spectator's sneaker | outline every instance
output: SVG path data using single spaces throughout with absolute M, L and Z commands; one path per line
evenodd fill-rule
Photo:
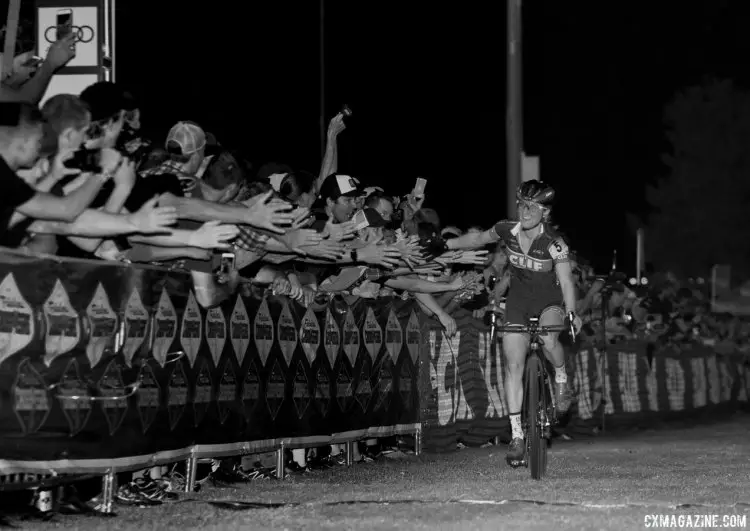
M 153 501 L 161 503 L 161 502 L 177 500 L 178 496 L 177 493 L 172 491 L 170 482 L 164 479 L 154 480 L 147 478 L 143 478 L 134 481 L 134 483 L 138 489 L 141 495 Z
M 515 467 L 520 466 L 523 462 L 525 454 L 525 448 L 524 439 L 520 438 L 515 438 L 510 442 L 506 456 L 506 462 L 511 466 Z
M 572 399 L 572 394 L 570 386 L 568 382 L 555 382 L 554 386 L 555 390 L 555 398 L 557 413 L 562 414 L 566 413 L 570 407 Z
M 258 481 L 269 480 L 273 478 L 275 473 L 275 468 L 261 468 L 263 467 L 247 471 L 246 473 L 250 481 Z
M 328 456 L 328 460 L 334 465 L 332 466 L 345 466 L 346 464 L 346 453 L 342 451 L 335 455 Z
M 134 481 L 119 487 L 114 497 L 114 501 L 122 505 L 149 506 L 161 505 L 162 501 L 151 498 L 143 493 L 138 483 Z M 100 500 L 95 500 L 94 504 L 100 502 Z
M 285 468 L 285 474 L 292 474 L 299 475 L 304 474 L 309 472 L 307 466 L 300 466 L 297 462 L 292 460 L 286 463 Z
M 232 468 L 220 467 L 218 468 L 210 474 L 211 481 L 213 485 L 218 487 L 225 485 L 251 481 L 251 479 L 242 469 L 237 466 Z
M 328 458 L 308 458 L 307 463 L 308 469 L 313 470 L 327 470 L 331 468 L 336 465 Z

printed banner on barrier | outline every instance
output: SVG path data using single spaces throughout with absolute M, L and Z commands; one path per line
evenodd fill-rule
M 14 460 L 55 461 L 64 447 L 67 460 L 127 458 L 199 445 L 215 445 L 327 435 L 418 422 L 418 345 L 403 333 L 420 327 L 414 304 L 397 300 L 360 301 L 306 309 L 283 297 L 256 299 L 236 297 L 209 311 L 197 305 L 189 275 L 96 262 L 54 261 L 15 258 L 0 262 L 0 382 L 13 399 L 0 402 L 0 448 L 5 464 Z M 122 349 L 114 351 L 116 336 L 122 332 Z M 94 402 L 88 399 L 94 393 L 105 399 Z M 388 330 L 385 340 L 379 330 Z
M 582 429 L 590 433 L 602 425 L 602 415 L 606 415 L 608 425 L 642 422 L 655 413 L 667 416 L 677 414 L 695 414 L 706 408 L 721 406 L 747 408 L 750 388 L 750 361 L 743 355 L 718 355 L 706 347 L 696 346 L 679 352 L 666 349 L 649 355 L 646 343 L 628 342 L 608 346 L 606 357 L 601 351 L 586 346 L 568 355 L 569 380 L 572 384 L 576 399 L 566 429 Z M 454 450 L 459 440 L 467 444 L 482 444 L 494 437 L 508 438 L 510 431 L 504 385 L 504 360 L 500 341 L 493 345 L 487 325 L 467 314 L 458 317 L 458 335 L 448 339 L 436 323 L 429 330 L 425 357 L 428 361 L 432 393 L 422 396 L 422 410 L 429 413 L 422 419 L 425 424 L 424 441 L 428 450 Z

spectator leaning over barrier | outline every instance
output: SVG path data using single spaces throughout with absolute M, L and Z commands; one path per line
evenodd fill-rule
M 45 128 L 41 112 L 30 104 L 2 102 L 0 106 L 0 170 L 5 184 L 2 199 L 2 239 L 0 243 L 6 244 L 5 239 L 8 234 L 8 225 L 14 211 L 32 219 L 74 221 L 92 201 L 103 185 L 112 177 L 112 173 L 89 174 L 81 186 L 65 197 L 58 197 L 52 194 L 35 190 L 14 173 L 22 168 L 31 168 L 37 163 L 41 153 Z
M 74 222 L 26 221 L 18 226 L 34 234 L 24 246 L 28 249 L 55 255 L 58 246 L 54 235 L 66 235 L 71 242 L 84 251 L 93 252 L 101 241 L 95 237 L 125 234 L 158 232 L 175 221 L 175 210 L 170 207 L 157 208 L 151 203 L 137 213 L 130 215 L 119 215 L 122 205 L 130 193 L 135 177 L 132 167 L 122 163 L 119 153 L 110 149 L 102 149 L 99 162 L 103 171 L 114 166 L 113 177 L 114 189 L 105 189 L 99 194 L 104 205 L 101 211 L 88 208 Z M 29 181 L 37 190 L 50 191 L 61 198 L 89 178 L 89 172 L 67 168 L 65 164 L 77 165 L 76 156 L 82 143 L 89 124 L 89 112 L 85 104 L 76 96 L 64 94 L 52 97 L 45 103 L 42 112 L 50 132 L 57 141 L 57 152 L 47 159 L 42 159 L 35 169 L 48 169 L 45 176 L 35 183 L 32 175 Z M 99 206 L 96 200 L 89 206 Z
M 396 228 L 393 223 L 394 217 L 394 207 L 392 198 L 379 191 L 374 191 L 366 197 L 364 205 L 365 207 L 370 208 L 377 212 L 380 217 L 386 222 L 383 228 Z
M 141 177 L 137 179 L 124 208 L 131 212 L 137 210 L 154 197 L 158 197 L 158 205 L 176 207 L 178 218 L 204 222 L 216 222 L 234 224 L 246 224 L 278 234 L 284 234 L 284 226 L 290 226 L 294 219 L 294 215 L 290 214 L 291 206 L 285 203 L 270 201 L 270 193 L 259 197 L 248 206 L 231 206 L 196 198 L 186 198 L 180 180 L 185 170 L 191 170 L 202 162 L 202 145 L 198 144 L 183 165 L 181 171 L 160 174 L 156 177 Z M 102 118 L 96 130 L 98 137 L 91 139 L 86 145 L 110 146 L 117 145 L 118 137 L 123 126 L 125 113 L 123 99 L 120 103 L 110 104 L 100 107 L 96 113 L 92 111 L 92 116 L 109 115 L 109 118 Z M 187 245 L 183 239 L 172 240 L 167 245 L 162 237 L 159 244 L 179 247 Z M 100 98 L 91 96 L 90 87 L 82 93 L 82 97 L 96 103 Z M 143 243 L 149 243 L 148 239 L 138 239 Z M 189 126 L 190 130 L 197 134 L 193 126 Z M 175 140 L 177 136 L 173 134 L 171 139 Z M 194 139 L 201 140 L 194 135 Z

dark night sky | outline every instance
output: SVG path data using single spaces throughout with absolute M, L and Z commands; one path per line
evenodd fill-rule
M 621 268 L 632 270 L 635 243 L 626 223 L 625 211 L 644 211 L 644 185 L 664 171 L 659 159 L 667 147 L 662 120 L 664 106 L 677 91 L 710 75 L 728 76 L 746 87 L 750 41 L 746 36 L 749 23 L 747 0 L 711 0 L 647 2 L 526 0 L 524 8 L 525 143 L 527 153 L 541 156 L 542 178 L 559 189 L 556 217 L 576 248 L 602 271 L 611 265 L 612 250 L 617 248 Z M 428 178 L 428 205 L 438 209 L 444 224 L 488 226 L 505 215 L 505 2 L 438 3 L 421 1 L 364 3 L 326 0 L 326 121 L 346 102 L 355 113 L 340 141 L 340 169 L 397 193 L 407 193 L 418 175 Z M 144 103 L 146 127 L 161 137 L 175 120 L 193 119 L 216 134 L 222 142 L 242 149 L 256 167 L 271 160 L 317 172 L 319 165 L 318 1 L 241 2 L 217 0 L 189 9 L 174 0 L 119 0 L 117 16 L 118 80 L 132 88 Z

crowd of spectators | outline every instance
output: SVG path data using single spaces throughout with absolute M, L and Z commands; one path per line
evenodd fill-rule
M 271 289 L 277 294 L 286 295 L 303 305 L 338 294 L 367 298 L 394 296 L 413 299 L 440 323 L 448 336 L 456 334 L 455 313 L 461 307 L 484 319 L 488 312 L 501 312 L 508 283 L 508 264 L 503 245 L 478 251 L 448 252 L 445 242 L 464 233 L 459 228 L 443 225 L 437 212 L 425 206 L 427 196 L 421 186 L 402 196 L 339 171 L 337 138 L 346 130 L 346 113 L 339 113 L 330 120 L 325 155 L 316 173 L 271 162 L 255 170 L 242 156 L 193 121 L 178 121 L 164 138 L 146 138 L 142 133 L 139 103 L 117 83 L 97 82 L 78 95 L 60 94 L 37 106 L 52 74 L 75 55 L 69 41 L 62 40 L 51 47 L 46 61 L 28 76 L 27 82 L 0 103 L 0 172 L 4 181 L 0 245 L 41 254 L 157 265 L 192 275 L 197 302 L 206 308 L 218 305 L 239 290 Z M 670 280 L 642 295 L 619 283 L 612 287 L 606 322 L 606 341 L 640 338 L 663 342 L 702 341 L 747 343 L 748 325 L 723 316 L 711 316 L 701 289 L 679 288 Z M 580 295 L 579 315 L 586 316 L 585 334 L 591 341 L 601 337 L 601 288 L 605 283 L 583 265 L 575 265 Z M 289 457 L 287 467 L 291 473 L 345 463 L 341 446 L 294 452 Z M 163 470 L 155 469 L 137 474 L 120 488 L 120 497 L 139 502 L 165 495 L 158 487 Z M 355 461 L 366 461 L 390 451 L 386 441 L 371 440 L 355 448 Z M 216 462 L 214 477 L 251 477 L 236 459 Z

